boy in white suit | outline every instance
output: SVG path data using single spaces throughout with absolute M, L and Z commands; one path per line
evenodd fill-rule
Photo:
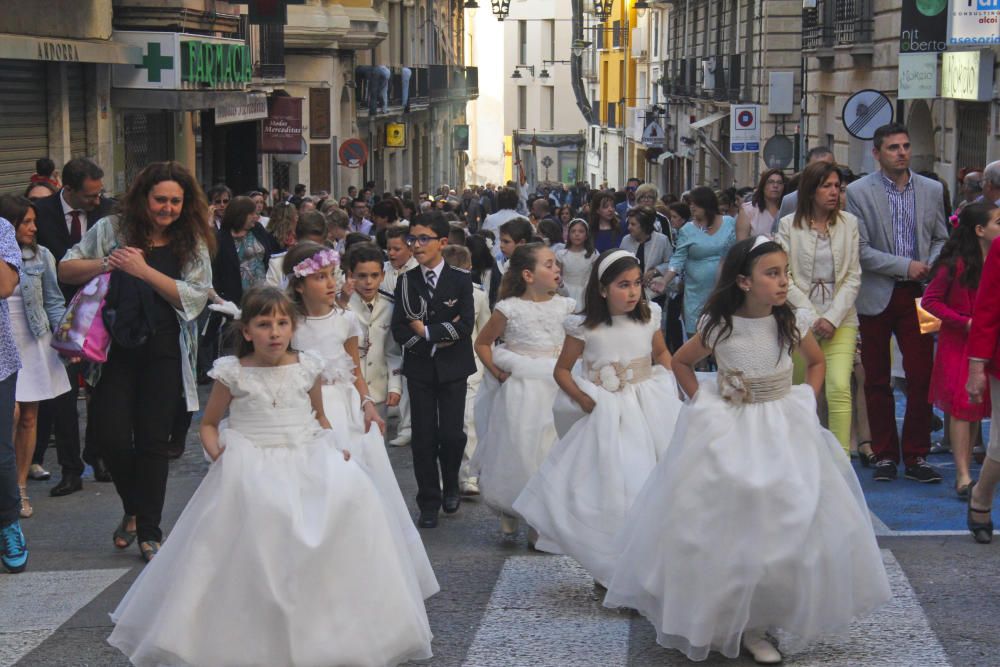
M 401 350 L 391 335 L 390 325 L 394 303 L 391 293 L 386 293 L 381 287 L 384 276 L 381 250 L 373 244 L 366 243 L 353 246 L 347 254 L 347 266 L 355 288 L 347 306 L 355 315 L 362 329 L 359 338 L 359 347 L 361 372 L 368 385 L 369 393 L 383 419 L 389 407 L 398 406 L 402 394 L 400 369 L 402 362 Z
M 382 284 L 382 290 L 394 295 L 398 276 L 418 265 L 417 260 L 413 257 L 411 248 L 407 241 L 409 226 L 396 224 L 389 226 L 386 230 L 386 240 L 388 260 L 384 264 L 385 277 Z M 388 443 L 393 446 L 405 446 L 409 444 L 411 437 L 409 398 L 406 387 L 406 381 L 399 371 L 398 375 L 402 384 L 402 396 L 398 407 L 399 417 L 396 437 Z
M 468 378 L 468 386 L 466 394 L 465 429 L 467 440 L 459 475 L 460 492 L 465 496 L 479 495 L 478 478 L 469 474 L 469 465 L 476 448 L 477 440 L 474 419 L 474 408 L 477 392 L 484 373 L 484 368 L 477 355 L 476 360 L 477 371 Z M 488 294 L 481 285 L 473 283 L 473 296 L 475 312 L 475 322 L 472 334 L 474 340 L 491 316 Z M 465 246 L 450 244 L 443 249 L 443 259 L 451 266 L 468 271 L 472 269 L 471 252 Z

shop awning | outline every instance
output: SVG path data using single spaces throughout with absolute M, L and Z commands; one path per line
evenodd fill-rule
M 734 167 L 730 161 L 729 161 L 716 145 L 714 141 L 702 130 L 699 130 L 698 137 L 700 141 L 710 153 L 721 162 L 725 164 L 730 168 Z
M 730 111 L 727 110 L 723 111 L 717 112 L 698 120 L 690 124 L 690 129 L 701 129 L 721 120 L 722 119 L 729 116 Z
M 180 111 L 192 111 L 214 109 L 218 107 L 232 107 L 251 104 L 254 100 L 251 93 L 240 91 L 162 90 L 111 88 L 111 102 L 114 107 L 120 109 L 134 109 Z
M 143 55 L 140 47 L 128 45 L 110 40 L 78 40 L 55 37 L 39 37 L 9 34 L 0 34 L 0 59 L 28 60 L 62 62 L 78 62 L 116 64 L 141 64 Z

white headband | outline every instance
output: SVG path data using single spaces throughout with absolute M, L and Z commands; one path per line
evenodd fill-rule
M 598 266 L 597 276 L 599 280 L 603 277 L 603 275 L 610 266 L 619 260 L 628 257 L 633 259 L 637 259 L 635 255 L 625 250 L 616 250 L 603 259 Z
M 764 235 L 758 235 L 755 240 L 749 252 L 751 252 L 764 243 L 771 242 L 772 239 Z

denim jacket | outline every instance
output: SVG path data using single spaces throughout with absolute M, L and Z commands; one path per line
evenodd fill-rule
M 20 288 L 30 330 L 37 339 L 56 329 L 62 319 L 65 311 L 65 301 L 57 280 L 55 260 L 51 252 L 43 246 L 38 246 L 34 249 L 22 247 L 22 264 L 20 270 Z

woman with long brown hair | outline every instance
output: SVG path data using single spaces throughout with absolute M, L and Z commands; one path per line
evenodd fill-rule
M 837 166 L 826 162 L 814 162 L 804 169 L 799 180 L 797 211 L 780 219 L 776 240 L 787 252 L 791 277 L 788 289 L 788 300 L 796 309 L 799 320 L 811 328 L 824 354 L 826 365 L 824 384 L 829 416 L 829 428 L 849 454 L 852 416 L 851 384 L 859 322 L 854 305 L 861 285 L 861 272 L 858 219 L 853 215 L 841 210 L 840 197 L 843 181 Z M 796 380 L 805 376 L 805 370 L 800 358 L 796 358 Z M 860 449 L 864 464 L 870 463 L 872 456 L 868 450 Z
M 593 191 L 591 195 L 588 224 L 593 238 L 595 248 L 599 253 L 619 246 L 621 237 L 621 227 L 615 207 L 615 197 L 608 191 Z
M 162 538 L 160 525 L 170 454 L 183 446 L 184 434 L 176 427 L 183 411 L 198 410 L 195 364 L 197 349 L 196 319 L 205 307 L 211 285 L 211 254 L 216 246 L 206 197 L 190 172 L 178 162 L 151 163 L 139 173 L 121 204 L 120 213 L 100 219 L 66 255 L 59 266 L 59 279 L 68 284 L 84 284 L 101 273 L 112 271 L 112 282 L 120 281 L 118 314 L 134 309 L 146 326 L 134 327 L 129 336 L 119 335 L 115 326 L 111 327 L 112 341 L 108 356 L 94 387 L 96 438 L 101 444 L 125 513 L 113 534 L 116 548 L 126 549 L 138 536 L 140 551 L 147 563 L 158 552 Z

